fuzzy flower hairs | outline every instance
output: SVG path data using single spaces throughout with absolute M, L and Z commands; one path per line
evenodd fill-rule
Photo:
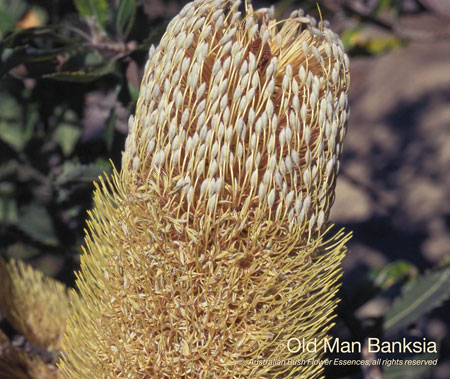
M 255 10 L 246 2 L 244 12 L 238 11 L 239 2 L 221 0 L 189 2 L 170 23 L 158 46 L 150 49 L 135 115 L 130 120 L 121 171 L 101 181 L 95 193 L 95 209 L 90 213 L 89 228 L 77 283 L 79 291 L 75 312 L 69 319 L 63 346 L 66 354 L 60 364 L 62 378 L 261 378 L 286 377 L 317 378 L 323 370 L 317 365 L 295 366 L 288 360 L 319 359 L 322 351 L 291 353 L 287 346 L 291 338 L 323 341 L 330 328 L 336 302 L 340 263 L 346 251 L 344 244 L 348 238 L 342 231 L 332 235 L 327 221 L 333 198 L 348 111 L 347 93 L 349 83 L 348 60 L 339 37 L 326 26 L 297 10 L 287 20 L 277 21 L 268 9 Z M 280 364 L 256 364 L 265 360 Z

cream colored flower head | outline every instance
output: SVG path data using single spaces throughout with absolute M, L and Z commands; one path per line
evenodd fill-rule
M 130 120 L 130 129 L 123 161 L 124 170 L 135 171 L 143 184 L 153 186 L 162 203 L 169 201 L 177 203 L 176 218 L 188 220 L 192 216 L 211 215 L 213 219 L 228 211 L 252 211 L 253 217 L 302 224 L 322 228 L 330 207 L 343 139 L 348 112 L 347 93 L 349 83 L 348 62 L 341 40 L 327 26 L 326 22 L 319 22 L 297 10 L 287 20 L 275 21 L 272 9 L 255 10 L 247 3 L 244 12 L 238 11 L 239 2 L 219 1 L 195 1 L 187 5 L 171 22 L 158 47 L 151 47 L 135 118 Z
M 331 326 L 340 273 L 339 265 L 345 253 L 345 237 L 342 231 L 330 236 L 327 218 L 333 197 L 348 112 L 347 93 L 349 83 L 348 60 L 341 41 L 323 22 L 319 23 L 299 11 L 282 21 L 276 21 L 270 9 L 254 10 L 248 2 L 239 12 L 239 1 L 207 0 L 190 2 L 170 23 L 158 47 L 150 49 L 135 115 L 130 121 L 121 172 L 100 183 L 97 190 L 78 281 L 81 301 L 74 316 L 69 319 L 64 344 L 65 357 L 60 366 L 63 378 L 104 378 L 119 377 L 142 378 L 231 378 L 318 377 L 323 369 L 318 365 L 298 366 L 286 363 L 290 359 L 319 359 L 322 352 L 303 352 L 293 355 L 286 347 L 291 338 L 324 341 Z M 281 364 L 257 364 L 258 360 L 275 360 Z

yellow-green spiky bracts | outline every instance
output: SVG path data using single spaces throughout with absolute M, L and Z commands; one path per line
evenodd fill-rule
M 348 113 L 347 92 L 349 83 L 348 62 L 342 43 L 323 21 L 319 23 L 299 10 L 283 21 L 274 21 L 271 9 L 254 10 L 248 3 L 242 13 L 238 11 L 239 2 L 219 0 L 190 2 L 171 22 L 158 47 L 150 49 L 135 116 L 131 118 L 121 171 L 100 182 L 95 193 L 95 210 L 90 214 L 89 230 L 77 282 L 82 304 L 69 320 L 64 342 L 65 359 L 60 363 L 62 378 L 266 378 L 295 376 L 303 378 L 318 378 L 323 370 L 318 365 L 296 366 L 288 364 L 288 359 L 320 359 L 321 351 L 290 353 L 286 346 L 290 338 L 323 341 L 331 327 L 340 265 L 348 237 L 341 231 L 331 236 L 328 220 Z M 286 362 L 278 365 L 254 364 L 264 359 Z
M 0 312 L 14 329 L 24 337 L 19 347 L 16 341 L 10 341 L 6 335 L 0 331 L 0 379 L 23 378 L 44 379 L 57 377 L 56 361 L 61 351 L 61 343 L 67 317 L 71 311 L 68 293 L 64 285 L 50 278 L 44 276 L 41 272 L 22 262 L 13 260 L 7 263 L 0 259 Z

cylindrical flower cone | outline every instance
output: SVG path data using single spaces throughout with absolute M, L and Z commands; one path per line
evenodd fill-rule
M 72 311 L 66 287 L 53 279 L 45 277 L 41 272 L 20 261 L 12 260 L 8 263 L 0 258 L 0 322 L 3 316 L 19 338 L 11 341 L 0 329 L 0 379 L 24 378 L 45 379 L 57 378 L 57 372 L 55 364 L 61 351 L 61 343 L 64 332 L 67 317 Z
M 298 11 L 285 20 L 275 21 L 270 9 L 253 10 L 248 3 L 240 13 L 237 2 L 219 0 L 190 2 L 171 22 L 158 47 L 150 49 L 135 116 L 131 118 L 121 171 L 101 180 L 95 194 L 95 209 L 90 215 L 88 234 L 77 283 L 80 296 L 75 315 L 69 319 L 64 342 L 65 358 L 60 364 L 63 378 L 265 378 L 294 376 L 313 379 L 323 374 L 320 365 L 295 365 L 291 362 L 320 358 L 336 304 L 340 263 L 345 253 L 344 243 L 349 238 L 341 231 L 332 236 L 328 221 L 348 113 L 347 92 L 349 83 L 348 60 L 341 41 L 326 25 Z M 288 342 L 293 338 L 317 341 L 317 352 L 289 352 Z

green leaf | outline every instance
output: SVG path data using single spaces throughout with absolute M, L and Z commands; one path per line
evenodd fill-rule
M 35 127 L 22 118 L 25 116 L 29 117 L 33 116 L 33 112 L 27 115 L 24 115 L 23 107 L 20 106 L 16 99 L 11 96 L 5 91 L 0 91 L 0 138 L 17 151 L 21 151 L 32 136 L 32 129 Z
M 125 36 L 127 36 L 131 29 L 133 25 L 135 16 L 136 8 L 136 0 L 121 0 L 119 6 L 117 13 L 116 22 L 118 28 L 122 31 Z
M 366 42 L 363 47 L 367 50 L 367 52 L 373 55 L 377 55 L 396 49 L 400 48 L 403 44 L 403 42 L 400 38 L 396 37 L 387 37 L 385 38 L 378 38 L 372 39 Z
M 85 18 L 94 17 L 97 21 L 102 30 L 105 30 L 105 26 L 107 18 L 108 4 L 107 0 L 74 0 L 75 5 L 77 9 L 81 16 Z
M 58 185 L 64 185 L 73 182 L 88 182 L 90 183 L 98 179 L 105 171 L 108 172 L 109 170 L 108 166 L 96 164 L 89 164 L 87 165 L 68 161 L 64 163 L 62 173 L 56 178 L 55 183 Z
M 83 71 L 74 71 L 70 72 L 66 71 L 49 74 L 42 76 L 45 78 L 61 81 L 69 82 L 82 83 L 88 83 L 96 80 L 104 76 L 114 73 L 116 68 L 116 64 L 113 60 L 107 63 L 96 68 L 89 72 Z
M 349 50 L 350 49 L 354 48 L 358 45 L 360 44 L 362 38 L 361 36 L 364 29 L 363 25 L 360 25 L 353 27 L 346 30 L 342 33 L 341 38 L 344 44 L 345 48 Z
M 0 222 L 7 224 L 15 224 L 18 220 L 18 216 L 17 203 L 14 197 L 15 188 L 14 184 L 9 182 L 4 181 L 0 183 Z
M 13 30 L 18 19 L 24 14 L 27 7 L 26 1 L 18 0 L 0 0 L 0 38 L 8 32 Z
M 374 270 L 370 275 L 374 286 L 384 290 L 401 281 L 415 274 L 417 270 L 415 266 L 408 262 L 400 260 L 389 264 L 384 266 L 380 269 Z
M 9 198 L 1 198 L 0 196 L 0 219 L 1 223 L 6 224 L 16 224 L 18 221 L 18 214 L 17 203 L 15 199 Z
M 407 283 L 404 287 L 402 295 L 395 300 L 392 306 L 385 316 L 384 324 L 383 326 L 385 331 L 393 332 L 405 327 L 413 323 L 423 315 L 439 306 L 450 297 L 450 267 L 431 272 Z
M 375 13 L 376 15 L 380 15 L 380 13 L 387 9 L 389 9 L 393 6 L 392 1 L 393 0 L 378 0 L 378 3 L 376 7 Z
M 65 123 L 58 126 L 54 133 L 54 137 L 56 141 L 60 146 L 62 150 L 64 155 L 66 156 L 70 155 L 73 151 L 81 135 L 81 131 L 78 127 Z
M 16 20 L 8 13 L 1 9 L 0 10 L 0 38 L 2 38 L 4 34 L 10 31 L 14 28 Z
M 36 240 L 50 246 L 54 246 L 58 245 L 58 240 L 56 236 L 52 220 L 46 209 L 36 205 L 30 205 L 24 209 L 20 217 L 20 223 L 19 225 L 22 230 Z
M 128 83 L 128 88 L 130 96 L 132 102 L 137 102 L 139 95 L 139 88 L 137 88 L 130 83 Z
M 104 64 L 104 59 L 100 52 L 97 50 L 87 50 L 83 59 L 83 63 L 82 63 L 84 67 L 90 67 L 90 66 L 94 67 L 98 67 Z

